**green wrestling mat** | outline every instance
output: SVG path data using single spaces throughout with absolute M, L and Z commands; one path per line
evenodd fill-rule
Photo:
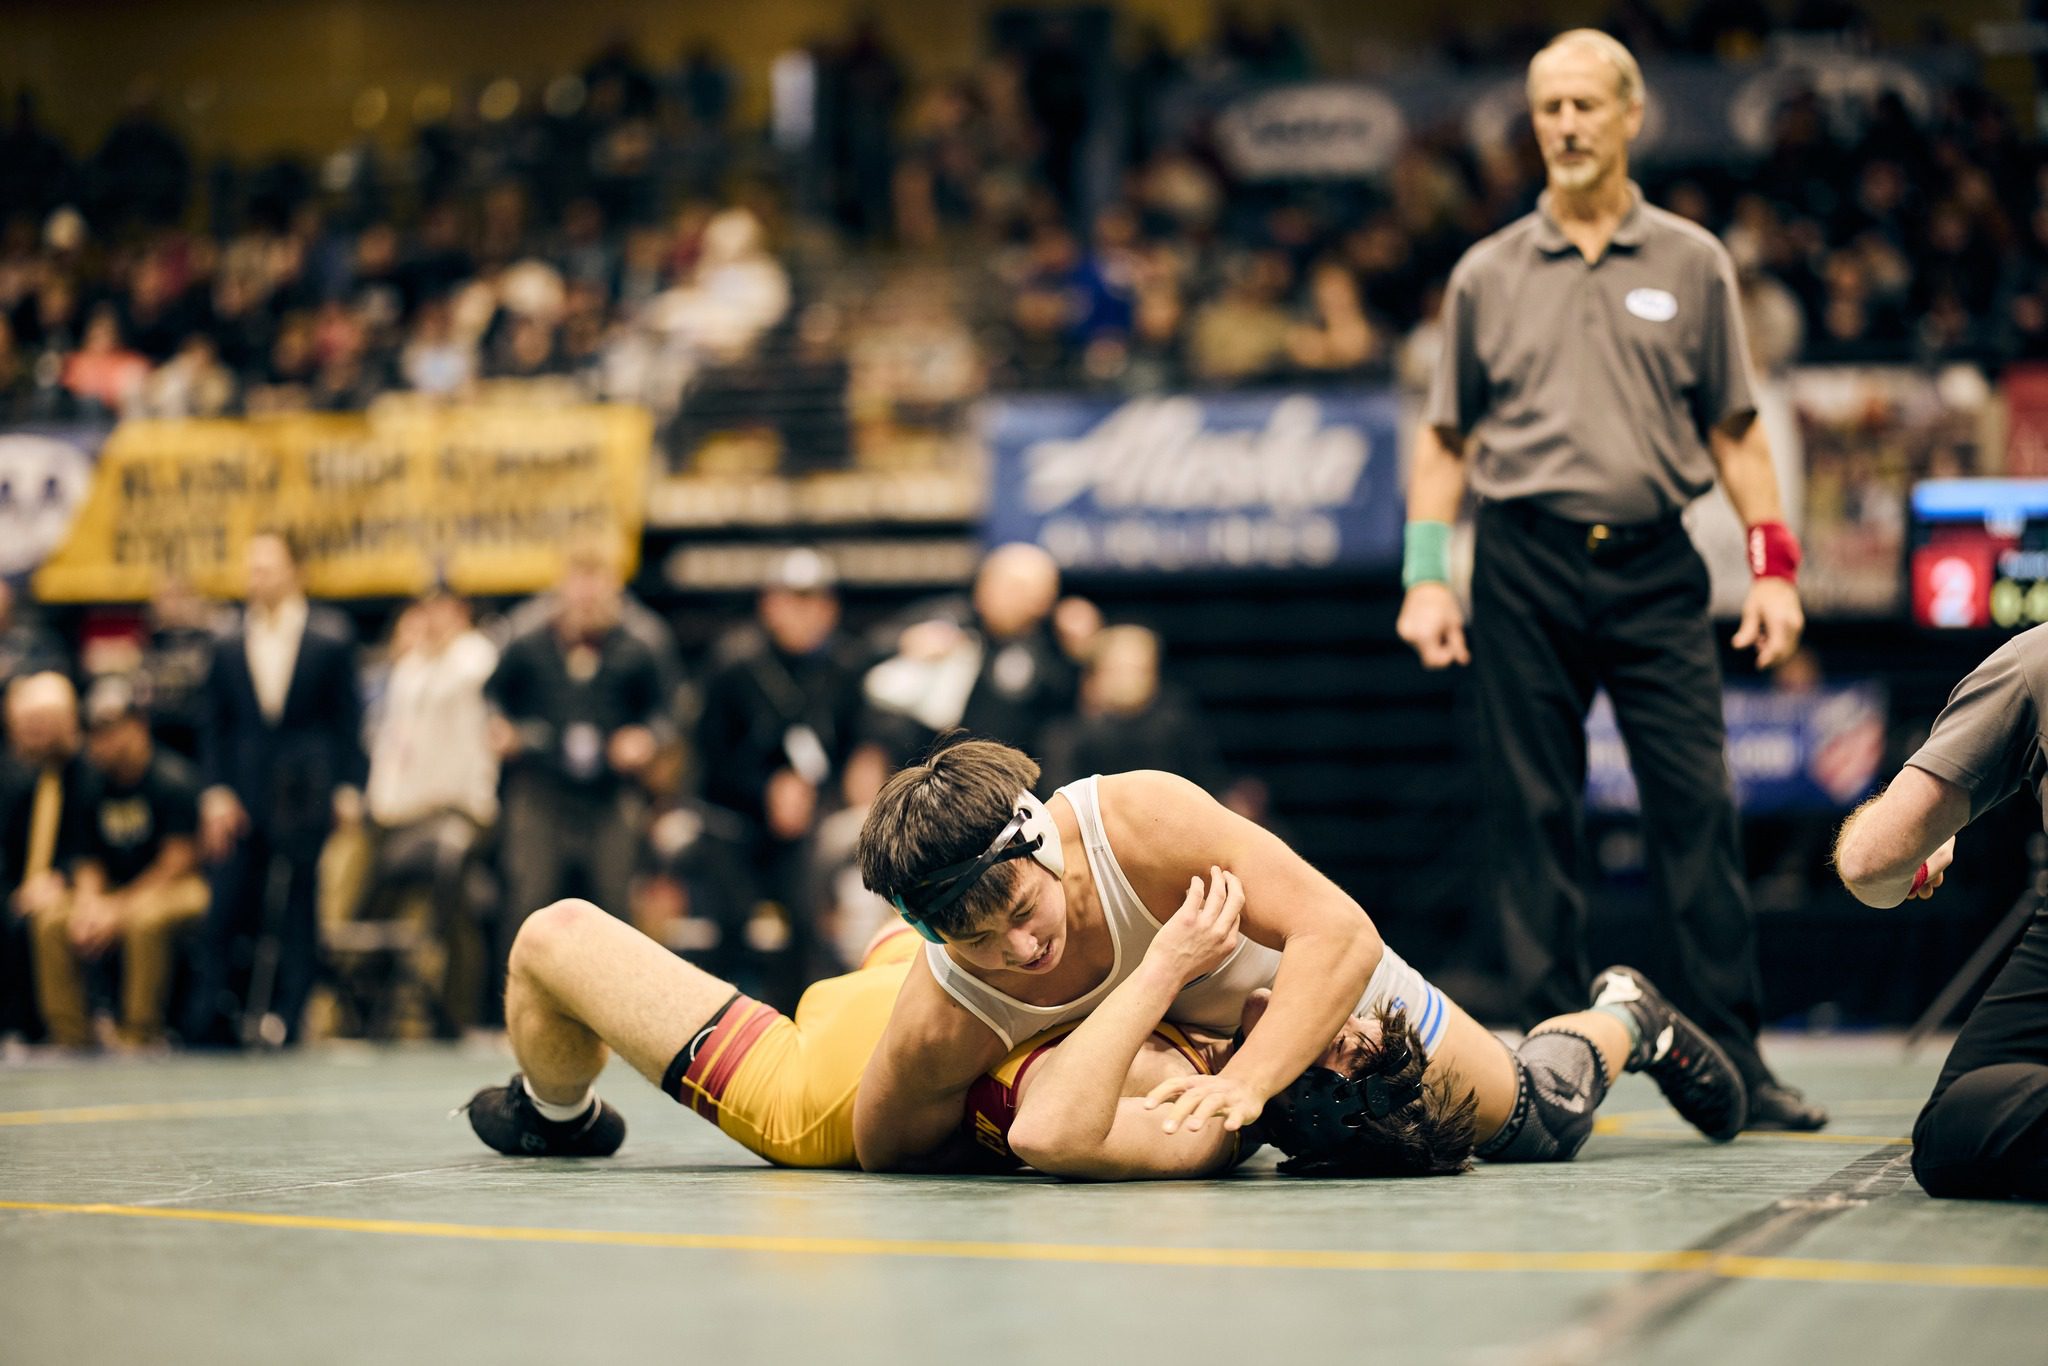
M 625 1149 L 613 1160 L 521 1162 L 490 1154 L 448 1110 L 512 1068 L 489 1050 L 327 1048 L 284 1057 L 44 1064 L 0 1068 L 0 1361 L 16 1366 L 138 1362 L 731 1363 L 1116 1363 L 1401 1362 L 1995 1363 L 2048 1361 L 2048 1207 L 1930 1202 L 1908 1178 L 1903 1142 L 1943 1050 L 1903 1064 L 1894 1040 L 1779 1041 L 1770 1051 L 1781 1072 L 1834 1109 L 1834 1128 L 1818 1136 L 1748 1136 L 1718 1149 L 1690 1135 L 1646 1082 L 1630 1077 L 1607 1099 L 1601 1132 L 1572 1165 L 1486 1168 L 1459 1179 L 1368 1183 L 1287 1180 L 1264 1154 L 1231 1180 L 1093 1188 L 1026 1178 L 968 1181 L 772 1171 L 616 1064 L 601 1088 L 632 1126 Z

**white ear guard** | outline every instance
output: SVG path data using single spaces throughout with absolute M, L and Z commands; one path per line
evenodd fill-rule
M 1064 854 L 1059 833 L 1048 809 L 1035 795 L 1027 791 L 1018 794 L 1017 807 L 1028 815 L 1019 832 L 1027 841 L 1036 838 L 1040 841 L 1031 856 L 1059 878 L 1065 874 Z

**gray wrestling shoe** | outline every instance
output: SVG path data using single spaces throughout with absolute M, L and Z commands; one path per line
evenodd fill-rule
M 1748 1111 L 1748 1095 L 1740 1073 L 1726 1053 L 1692 1021 L 1672 1006 L 1638 970 L 1618 964 L 1603 971 L 1593 979 L 1592 1005 L 1619 1006 L 1631 1013 L 1642 1036 L 1625 1069 L 1649 1075 L 1680 1115 L 1714 1142 L 1729 1142 L 1745 1127 Z
M 529 1097 L 521 1073 L 514 1073 L 508 1085 L 487 1087 L 477 1092 L 465 1107 L 472 1129 L 483 1142 L 500 1153 L 521 1157 L 606 1157 L 616 1152 L 625 1137 L 624 1117 L 600 1099 L 594 1103 L 586 1116 L 566 1121 L 551 1121 L 540 1114 Z

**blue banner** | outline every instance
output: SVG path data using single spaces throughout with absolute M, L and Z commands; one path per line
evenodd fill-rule
M 1724 694 L 1729 759 L 1738 807 L 1747 812 L 1839 812 L 1853 806 L 1875 788 L 1885 742 L 1885 695 L 1879 686 L 1863 685 L 1825 685 L 1794 693 L 1732 686 Z M 1632 812 L 1639 808 L 1638 792 L 1611 701 L 1604 691 L 1596 700 L 1587 724 L 1588 756 L 1587 802 L 1590 809 L 1609 813 Z
M 983 528 L 988 544 L 1027 541 L 1044 547 L 1065 568 L 1092 572 L 1163 573 L 1180 571 L 1384 567 L 1399 563 L 1404 513 L 1397 472 L 1398 397 L 1389 390 L 1252 392 L 1125 399 L 1078 395 L 1021 396 L 990 399 L 981 408 L 982 432 L 992 460 L 991 497 Z

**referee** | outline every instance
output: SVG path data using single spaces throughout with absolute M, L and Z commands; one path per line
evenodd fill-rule
M 1455 267 L 1443 307 L 1443 349 L 1413 461 L 1398 630 L 1429 669 L 1472 663 L 1481 721 L 1493 880 L 1509 974 L 1526 1022 L 1584 1007 L 1590 971 L 1583 942 L 1584 898 L 1576 880 L 1586 762 L 1584 719 L 1597 688 L 1608 690 L 1640 787 L 1650 874 L 1675 934 L 1680 972 L 1669 995 L 1729 1052 L 1750 1086 L 1750 1128 L 1819 1129 L 1827 1114 L 1773 1077 L 1757 1049 L 1761 991 L 1726 761 L 1720 671 L 1708 613 L 1708 575 L 1679 518 L 1719 477 L 1747 527 L 1753 581 L 1734 642 L 1767 667 L 1793 652 L 1804 624 L 1794 581 L 1800 552 L 1782 520 L 1778 488 L 1755 404 L 1731 260 L 1712 234 L 1647 204 L 1627 173 L 1627 151 L 1645 116 L 1640 68 L 1626 48 L 1603 32 L 1581 29 L 1561 34 L 1530 62 L 1526 89 L 1549 184 L 1535 211 L 1473 247 Z M 1468 481 L 1479 496 L 1470 647 L 1448 580 L 1447 541 Z

